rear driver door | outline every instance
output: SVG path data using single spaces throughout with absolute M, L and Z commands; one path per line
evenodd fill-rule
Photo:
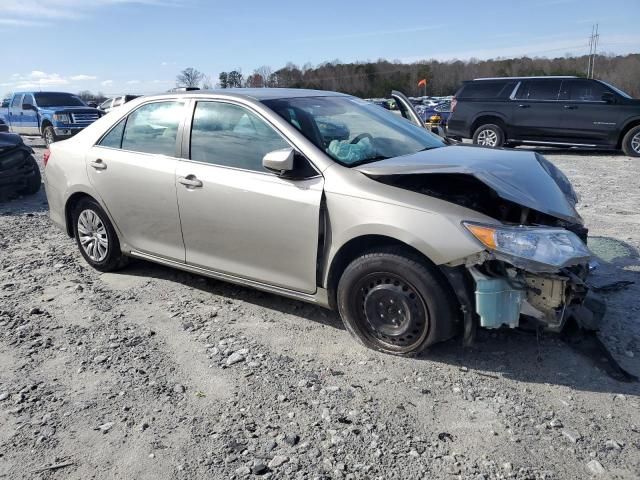
M 184 263 L 184 249 L 177 206 L 175 176 L 179 146 L 178 133 L 184 120 L 185 102 L 176 100 L 151 102 L 141 105 L 118 123 L 86 154 L 86 166 L 89 179 L 124 239 L 135 251 Z

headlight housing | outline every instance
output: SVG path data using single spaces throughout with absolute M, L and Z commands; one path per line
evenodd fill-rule
M 466 229 L 487 248 L 498 256 L 518 267 L 531 271 L 554 271 L 568 266 L 587 262 L 591 258 L 591 254 L 587 247 L 573 232 L 560 228 L 485 225 L 468 222 L 462 222 Z
M 66 124 L 71 123 L 69 114 L 63 113 L 55 113 L 53 116 L 53 120 L 57 122 L 64 123 Z

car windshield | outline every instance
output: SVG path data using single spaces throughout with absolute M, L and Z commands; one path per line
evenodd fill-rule
M 34 95 L 36 102 L 39 107 L 49 107 L 72 106 L 86 106 L 86 104 L 77 96 L 67 93 L 39 92 L 33 94 Z
M 421 151 L 446 145 L 439 137 L 411 123 L 399 115 L 357 98 L 345 96 L 328 96 L 326 97 L 306 97 L 265 100 L 265 104 L 297 129 L 309 140 L 340 164 L 351 167 L 388 158 L 412 154 Z
M 622 96 L 629 99 L 632 99 L 632 97 L 628 94 L 620 89 L 606 82 L 600 80 L 600 82 L 613 90 Z

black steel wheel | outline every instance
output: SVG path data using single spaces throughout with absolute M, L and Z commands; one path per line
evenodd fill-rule
M 445 279 L 435 267 L 399 247 L 392 247 L 368 253 L 356 259 L 347 266 L 338 284 L 337 299 L 339 311 L 347 329 L 363 344 L 379 351 L 408 356 L 417 354 L 433 343 L 447 339 L 455 334 L 460 325 L 455 303 Z

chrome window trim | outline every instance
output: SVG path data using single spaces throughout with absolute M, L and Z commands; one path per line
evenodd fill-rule
M 184 125 L 184 136 L 183 141 L 186 145 L 187 149 L 183 154 L 179 160 L 193 163 L 212 166 L 245 172 L 255 173 L 281 178 L 273 172 L 265 171 L 261 171 L 196 160 L 190 159 L 191 151 L 191 140 L 193 120 L 198 103 L 227 103 L 244 109 L 256 115 L 270 127 L 292 148 L 298 153 L 303 156 L 316 172 L 314 176 L 290 180 L 303 180 L 321 177 L 322 175 L 320 171 L 316 166 L 294 143 L 291 139 L 267 118 L 259 112 L 249 106 L 236 101 L 234 99 L 198 98 L 192 98 L 191 110 Z M 183 156 L 186 153 L 188 157 Z
M 140 104 L 135 108 L 129 111 L 124 115 L 113 123 L 98 139 L 91 147 L 98 147 L 132 153 L 138 153 L 150 155 L 164 155 L 162 154 L 156 154 L 145 152 L 134 151 L 121 148 L 108 147 L 100 145 L 100 142 L 115 128 L 123 121 L 125 121 L 125 125 L 123 131 L 123 139 L 124 137 L 124 132 L 126 129 L 126 125 L 131 114 L 143 107 L 150 104 L 157 103 L 175 102 L 182 103 L 185 110 L 188 103 L 188 99 L 177 97 L 169 97 L 165 99 L 154 99 Z M 178 133 L 176 139 L 176 154 L 179 148 L 181 132 L 184 122 L 184 114 L 178 125 Z M 170 157 L 174 159 L 178 157 Z

